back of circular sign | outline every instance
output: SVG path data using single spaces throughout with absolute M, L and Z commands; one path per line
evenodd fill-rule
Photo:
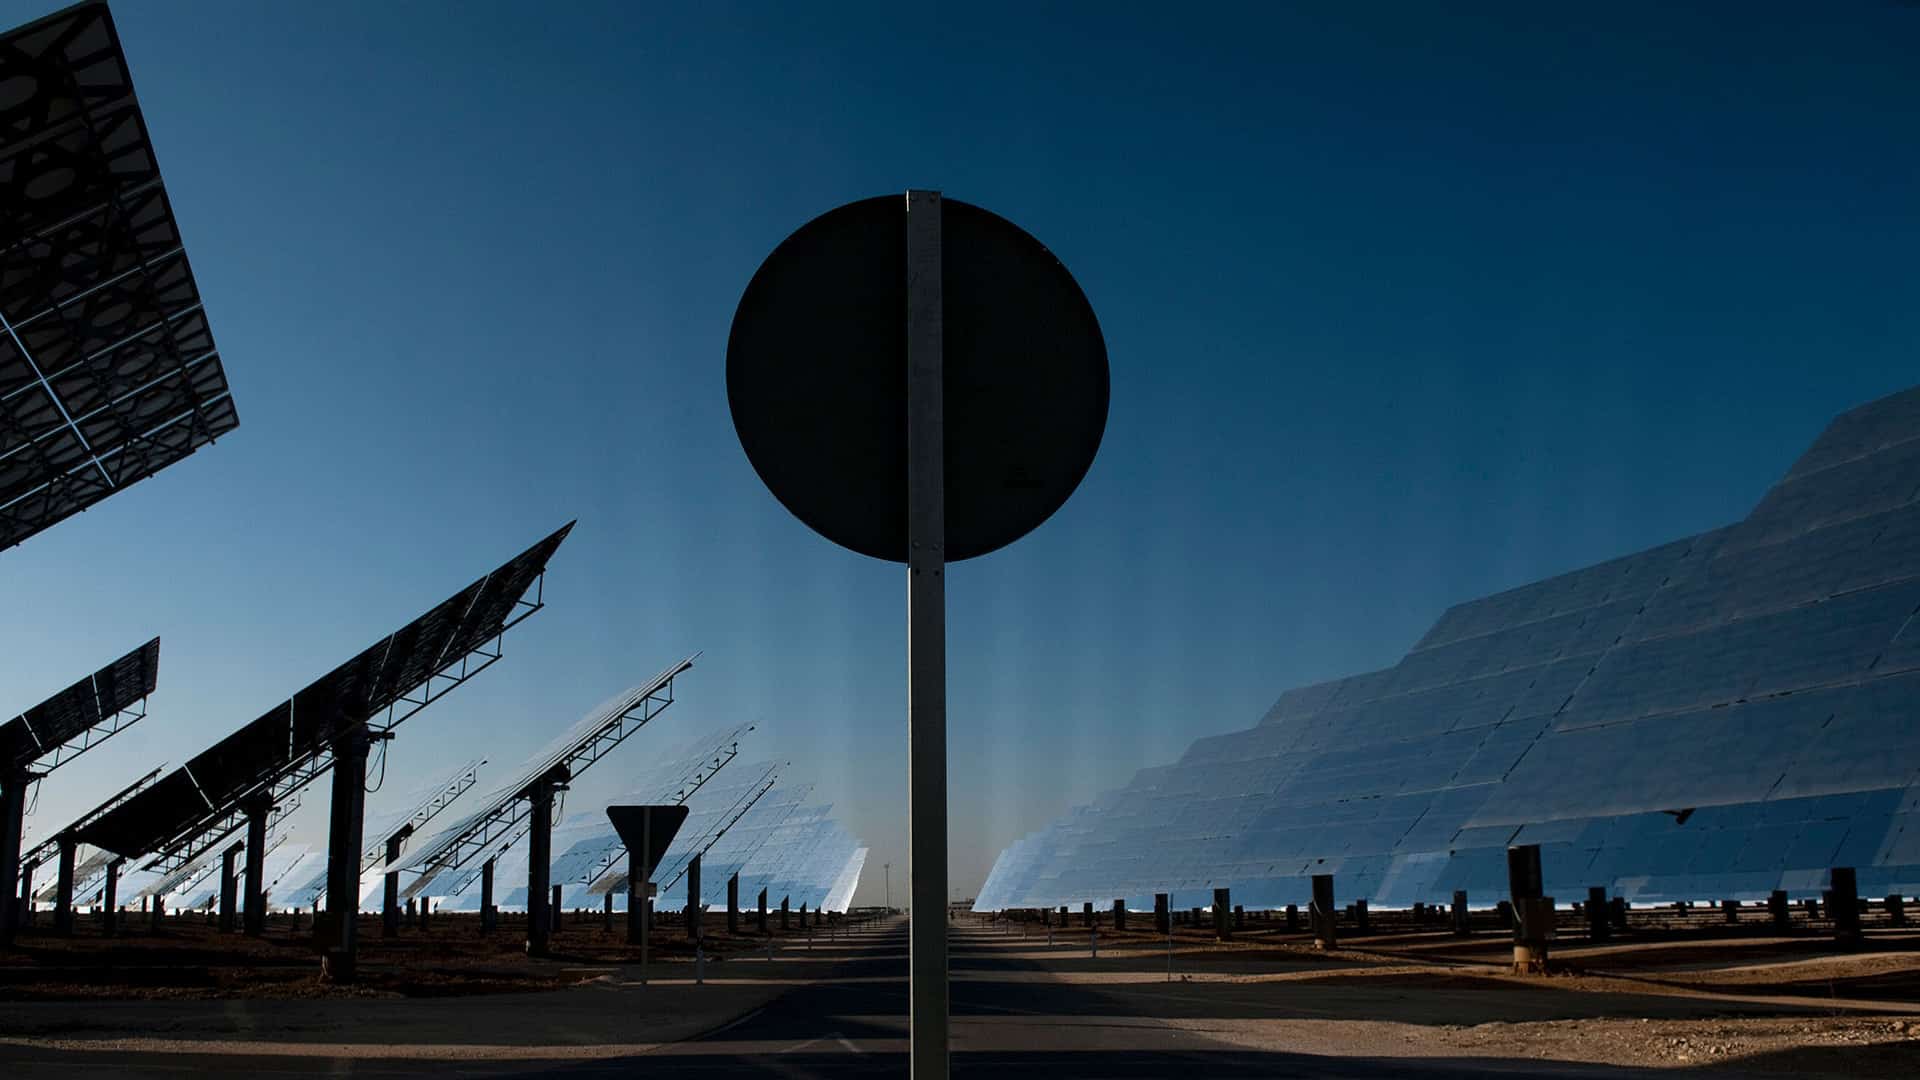
M 734 316 L 727 352 L 728 396 L 737 434 L 752 465 L 776 497 L 804 523 L 837 543 L 871 557 L 904 562 L 907 554 L 906 200 L 896 195 L 860 200 L 827 212 L 794 232 L 770 254 L 749 283 Z M 1032 236 L 999 216 L 963 202 L 943 199 L 942 234 L 946 561 L 989 553 L 1032 531 L 1062 505 L 1086 475 L 1104 432 L 1111 386 L 1105 345 L 1092 308 L 1065 266 Z

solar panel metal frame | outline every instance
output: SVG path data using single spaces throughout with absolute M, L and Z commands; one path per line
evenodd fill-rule
M 485 758 L 473 759 L 446 775 L 446 779 L 428 789 L 403 818 L 386 818 L 393 823 L 390 827 L 383 821 L 379 830 L 369 833 L 364 844 L 359 876 L 363 879 L 383 861 L 387 841 L 398 835 L 416 835 L 419 829 L 454 803 L 477 783 L 478 769 L 487 763 Z M 328 855 L 320 852 L 318 875 L 305 878 L 291 891 L 294 899 L 316 902 L 326 890 Z
M 102 816 L 154 782 L 166 768 L 164 762 L 150 771 L 38 844 L 20 859 L 23 865 L 36 865 L 55 857 L 63 837 L 74 835 L 85 825 Z
M 669 801 L 675 804 L 683 804 L 710 779 L 739 756 L 738 737 L 755 729 L 752 724 L 742 729 L 736 729 L 732 738 L 712 757 L 705 760 L 700 768 L 689 778 Z M 594 883 L 623 864 L 626 852 L 622 845 L 611 849 L 601 855 L 576 882 L 591 889 Z
M 751 788 L 723 813 L 719 827 L 695 841 L 698 850 L 682 856 L 677 870 L 665 881 L 655 881 L 662 895 L 678 883 L 690 867 L 693 859 L 705 854 L 769 792 L 777 786 L 782 765 L 773 765 L 755 782 Z M 656 873 L 661 869 L 656 865 Z
M 134 896 L 163 898 L 175 892 L 191 888 L 219 866 L 219 860 L 212 857 L 219 849 L 219 845 L 207 845 L 196 853 L 194 857 L 164 868 L 149 863 L 139 869 L 157 872 L 158 876 L 138 890 Z M 282 840 L 288 835 L 282 830 L 287 820 L 301 807 L 300 793 L 296 792 L 289 796 L 285 803 L 277 807 L 268 820 L 267 833 Z M 270 846 L 277 846 L 277 840 Z
M 143 867 L 167 875 L 191 863 L 246 823 L 246 805 L 259 797 L 280 805 L 333 766 L 330 740 L 341 717 L 340 702 L 351 701 L 373 731 L 388 731 L 502 658 L 505 632 L 544 607 L 544 574 L 548 562 L 575 525 L 570 522 L 547 536 L 224 739 L 122 807 L 88 825 L 80 839 L 131 855 L 154 855 Z M 268 735 L 283 731 L 287 737 L 277 758 L 254 762 L 230 752 L 244 746 L 273 745 Z M 228 778 L 209 794 L 198 778 L 205 771 L 211 782 Z M 302 714 L 302 704 L 320 715 L 310 720 Z M 156 806 L 134 807 L 143 797 Z M 162 787 L 177 789 L 163 798 Z
M 504 856 L 525 838 L 531 826 L 530 817 L 522 812 L 511 832 L 495 833 L 496 841 L 463 859 L 459 866 L 445 870 L 428 870 L 410 884 L 404 895 L 462 896 L 479 877 L 486 862 Z M 715 743 L 715 751 L 700 757 L 699 763 L 685 774 L 672 795 L 653 796 L 651 788 L 645 797 L 682 805 L 739 755 L 737 737 L 755 727 L 734 728 Z M 555 883 L 591 886 L 617 867 L 624 850 L 615 834 L 610 834 L 613 842 L 596 860 L 590 878 L 554 878 Z M 640 797 L 632 794 L 642 789 L 630 789 L 628 799 Z
M 156 637 L 1 725 L 0 750 L 12 758 L 0 767 L 44 776 L 145 717 L 146 701 L 157 685 L 160 638 Z
M 184 458 L 238 427 L 239 420 L 157 163 L 111 15 L 105 3 L 82 3 L 0 35 L 0 85 L 32 85 L 26 99 L 0 102 L 0 550 L 4 550 Z
M 386 845 L 396 836 L 411 836 L 477 784 L 479 768 L 486 764 L 486 758 L 475 758 L 461 767 L 429 795 L 418 803 L 414 809 L 399 825 L 379 836 L 371 843 L 365 845 L 361 868 L 362 877 L 384 862 Z
M 460 871 L 483 853 L 517 841 L 532 810 L 525 796 L 529 786 L 558 771 L 576 777 L 674 703 L 674 680 L 691 667 L 701 654 L 696 652 L 650 680 L 610 700 L 584 718 L 579 736 L 560 749 L 531 763 L 515 780 L 499 789 L 491 803 L 456 826 L 456 831 L 436 837 L 428 847 L 383 868 L 383 872 L 411 870 L 421 875 L 402 890 L 404 896 L 415 897 L 441 874 Z

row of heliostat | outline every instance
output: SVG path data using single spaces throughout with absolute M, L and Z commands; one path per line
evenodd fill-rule
M 1743 522 L 1451 608 L 1395 667 L 1288 691 L 1257 727 L 1197 741 L 1177 763 L 1143 770 L 1130 782 L 1002 851 L 976 902 L 981 910 L 1124 901 L 1143 908 L 1164 891 L 1177 907 L 1208 904 L 1219 886 L 1245 907 L 1307 903 L 1312 875 L 1334 874 L 1339 897 L 1389 906 L 1449 902 L 1455 889 L 1484 904 L 1506 894 L 1505 848 L 1540 844 L 1547 893 L 1569 901 L 1598 886 L 1633 901 L 1760 899 L 1774 890 L 1818 896 L 1834 867 L 1854 868 L 1864 896 L 1920 893 L 1920 519 L 1920 388 L 1857 408 L 1837 418 Z
M 764 888 L 771 904 L 845 912 L 857 885 L 867 851 L 830 814 L 831 806 L 807 804 L 810 786 L 783 782 L 780 764 L 740 761 L 725 750 L 744 733 L 735 731 L 658 756 L 611 803 L 642 804 L 686 803 L 690 815 L 654 873 L 662 911 L 685 905 L 689 866 L 696 855 L 701 858 L 703 903 L 724 902 L 727 879 L 738 873 L 741 902 L 750 907 Z M 600 907 L 611 892 L 617 910 L 626 910 L 625 853 L 601 806 L 573 808 L 554 825 L 550 881 L 562 887 L 566 907 Z M 478 911 L 481 900 L 479 866 L 487 859 L 495 860 L 498 908 L 524 910 L 528 847 L 524 830 L 505 836 L 462 871 L 402 872 L 408 894 L 430 898 L 437 910 Z M 327 852 L 276 834 L 269 838 L 264 873 L 271 904 L 278 908 L 309 908 L 325 903 Z M 135 871 L 122 878 L 121 896 L 139 896 L 165 883 L 168 909 L 191 910 L 212 907 L 219 895 L 219 855 L 212 854 L 171 883 L 152 872 Z M 416 790 L 382 814 L 370 815 L 364 832 L 370 849 L 402 825 L 415 810 L 477 766 L 469 762 L 447 778 Z M 76 902 L 96 903 L 103 883 L 105 856 L 80 863 Z M 371 912 L 381 907 L 384 866 L 375 864 L 362 875 L 362 908 Z M 442 838 L 438 835 L 412 847 L 421 853 L 436 849 Z M 52 901 L 50 884 L 39 900 Z M 485 796 L 456 800 L 485 803 Z

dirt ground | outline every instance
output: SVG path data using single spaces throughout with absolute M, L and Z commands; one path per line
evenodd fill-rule
M 1024 1005 L 997 1019 L 962 1017 L 955 1031 L 988 1047 L 1017 1012 L 1044 1026 L 1099 1019 L 1177 1028 L 1246 1049 L 1342 1057 L 1532 1060 L 1750 1075 L 1920 1077 L 1920 931 L 1877 924 L 1858 948 L 1841 950 L 1825 932 L 1802 926 L 1783 936 L 1757 921 L 1730 927 L 1706 920 L 1653 920 L 1602 943 L 1569 932 L 1555 942 L 1550 975 L 1512 975 L 1510 935 L 1490 926 L 1465 939 L 1438 928 L 1381 921 L 1370 934 L 1344 933 L 1337 949 L 1322 952 L 1302 933 L 1253 922 L 1223 943 L 1207 929 L 1180 927 L 1169 940 L 1147 929 L 1056 928 L 964 918 L 956 927 L 955 981 L 992 983 L 994 999 Z M 831 959 L 854 945 L 840 930 L 815 930 L 813 950 L 797 927 L 778 937 L 779 961 L 764 960 L 765 939 L 749 930 L 729 936 L 720 917 L 706 923 L 708 1013 L 700 1024 L 636 1023 L 632 1001 L 670 1002 L 608 993 L 630 977 L 639 952 L 603 929 L 600 914 L 567 914 L 547 961 L 529 962 L 523 954 L 524 923 L 509 916 L 495 934 L 482 936 L 474 916 L 444 915 L 383 940 L 377 917 L 361 920 L 361 983 L 348 989 L 321 983 L 311 934 L 280 917 L 261 941 L 219 932 L 200 915 L 171 919 L 157 935 L 141 927 L 109 941 L 84 917 L 74 938 L 55 938 L 44 926 L 23 934 L 17 951 L 0 955 L 0 998 L 38 1011 L 74 1001 L 121 1001 L 77 1030 L 59 1011 L 17 1016 L 10 1039 L 22 1045 L 95 1049 L 134 1034 L 167 1042 L 195 1032 L 212 1048 L 232 1014 L 153 1013 L 148 1001 L 173 1001 L 160 1009 L 234 1009 L 285 998 L 333 999 L 328 1007 L 353 1008 L 355 998 L 431 999 L 484 994 L 501 1015 L 487 1028 L 496 1053 L 596 1054 L 594 1047 L 554 1047 L 539 1024 L 517 1034 L 511 1028 L 543 994 L 571 987 L 570 1011 L 606 1004 L 606 1030 L 669 1040 L 722 1023 L 790 987 L 832 980 Z M 691 973 L 692 946 L 682 926 L 656 929 L 651 957 L 663 979 Z M 242 1029 L 283 1042 L 322 1035 L 278 1031 L 271 1015 L 250 1013 Z M 336 1029 L 366 1035 L 368 1019 L 343 1013 Z M 421 1052 L 455 1054 L 455 1036 Z M 592 1041 L 598 1028 L 582 1023 L 580 1038 Z
M 626 944 L 624 925 L 617 914 L 614 932 L 605 931 L 601 913 L 563 915 L 561 929 L 552 936 L 551 959 L 579 966 L 526 963 L 524 917 L 504 912 L 497 931 L 483 936 L 476 915 L 435 913 L 425 931 L 409 925 L 398 938 L 383 938 L 378 916 L 363 916 L 358 927 L 360 979 L 348 988 L 321 981 L 310 916 L 298 923 L 283 913 L 270 918 L 266 935 L 257 939 L 220 930 L 201 913 L 170 915 L 157 933 L 138 916 L 124 920 L 121 934 L 105 939 L 97 915 L 80 915 L 73 937 L 53 935 L 43 911 L 37 925 L 22 932 L 13 951 L 0 951 L 0 1001 L 123 999 L 425 997 L 552 990 L 586 982 L 600 973 L 592 969 L 638 962 L 640 949 Z M 704 925 L 704 954 L 710 964 L 765 944 L 748 917 L 740 934 L 727 934 L 723 915 Z M 695 950 L 683 926 L 660 925 L 650 941 L 650 960 L 664 964 L 692 964 Z M 775 915 L 769 930 L 778 941 L 803 937 L 796 923 L 783 935 Z M 830 930 L 815 930 L 824 942 Z
M 1185 993 L 1235 986 L 1241 994 L 1258 990 L 1271 1016 L 1170 1017 L 1167 1022 L 1249 1049 L 1342 1056 L 1529 1059 L 1646 1068 L 1672 1068 L 1802 1076 L 1920 1077 L 1920 929 L 1872 923 L 1860 947 L 1841 950 L 1827 933 L 1801 924 L 1786 936 L 1753 919 L 1730 926 L 1713 917 L 1650 919 L 1599 943 L 1562 928 L 1547 976 L 1511 974 L 1511 935 L 1486 924 L 1464 939 L 1439 928 L 1388 923 L 1365 935 L 1344 929 L 1337 949 L 1322 952 L 1306 934 L 1251 920 L 1224 943 L 1207 927 L 1176 926 L 1171 939 L 1147 929 L 1099 927 L 1099 956 L 1093 957 L 1087 930 L 1076 912 L 1065 928 L 1032 924 L 998 925 L 1009 946 L 1078 959 L 1052 964 L 1051 979 L 1110 988 L 1172 982 Z M 1288 1015 L 1294 989 L 1349 1015 L 1335 1019 Z M 1519 1005 L 1523 995 L 1529 1003 L 1550 997 L 1561 1017 L 1533 1020 Z

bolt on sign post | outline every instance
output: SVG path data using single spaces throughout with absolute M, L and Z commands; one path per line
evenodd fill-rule
M 910 905 L 912 1074 L 916 1080 L 942 1080 L 947 1075 L 946 776 L 944 567 L 1010 544 L 1041 524 L 1066 501 L 1090 468 L 1105 428 L 1110 387 L 1106 348 L 1091 306 L 1064 265 L 1033 237 L 997 215 L 930 190 L 848 203 L 809 222 L 776 247 L 749 281 L 732 322 L 727 353 L 728 396 L 734 425 L 748 459 L 776 498 L 806 525 L 851 551 L 907 565 Z

